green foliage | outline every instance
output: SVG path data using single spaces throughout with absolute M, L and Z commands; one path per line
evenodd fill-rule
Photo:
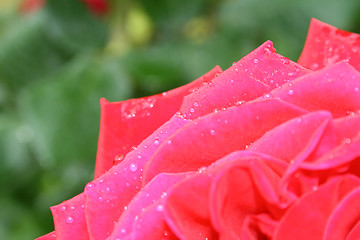
M 80 193 L 87 182 L 92 179 L 95 160 L 99 125 L 99 98 L 104 97 L 111 101 L 116 101 L 153 94 L 168 90 L 196 79 L 216 65 L 226 68 L 268 39 L 272 40 L 279 53 L 296 61 L 304 43 L 309 22 L 314 17 L 346 30 L 360 32 L 360 2 L 356 0 L 343 2 L 335 0 L 303 1 L 227 0 L 223 1 L 207 0 L 192 1 L 144 0 L 109 0 L 110 12 L 105 16 L 99 16 L 89 11 L 82 1 L 72 0 L 50 1 L 40 10 L 29 14 L 19 13 L 16 4 L 10 4 L 11 0 L 4 0 L 10 7 L 0 3 L 0 184 L 1 191 L 0 202 L 3 209 L 0 213 L 0 239 L 32 239 L 52 230 L 53 226 L 49 207 Z

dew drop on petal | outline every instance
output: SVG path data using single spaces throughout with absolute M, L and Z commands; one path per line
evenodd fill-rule
M 343 143 L 346 144 L 350 144 L 351 143 L 351 139 L 349 138 L 347 138 L 343 140 Z
M 215 134 L 215 130 L 211 129 L 210 132 L 210 133 L 213 137 Z
M 66 223 L 70 224 L 73 223 L 74 220 L 73 217 L 70 216 L 66 218 Z
M 256 58 L 254 60 L 255 65 L 256 64 L 260 61 Z
M 294 90 L 290 89 L 287 93 L 289 94 L 287 95 L 293 95 L 294 94 Z
M 159 143 L 160 143 L 158 139 L 155 139 L 154 141 L 154 145 L 159 145 Z
M 158 205 L 156 208 L 157 211 L 162 212 L 164 209 L 163 205 Z
M 198 102 L 195 101 L 193 104 L 195 107 L 199 106 Z
M 190 108 L 190 112 L 193 113 L 195 112 L 195 109 L 194 108 Z
M 282 63 L 285 64 L 290 64 L 290 60 L 287 58 L 285 57 L 281 59 Z
M 135 163 L 131 163 L 130 165 L 130 169 L 133 173 L 134 172 L 137 170 L 137 164 Z
M 266 94 L 262 97 L 265 99 L 271 98 L 273 96 L 269 93 Z
M 355 92 L 359 92 L 359 88 L 357 87 L 355 87 L 354 90 Z
M 173 142 L 171 140 L 167 140 L 167 144 L 169 145 Z

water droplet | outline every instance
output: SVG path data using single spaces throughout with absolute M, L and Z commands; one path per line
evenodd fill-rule
M 201 173 L 205 171 L 206 169 L 206 167 L 204 166 L 198 169 L 198 173 Z
M 121 231 L 122 234 L 125 234 L 126 233 L 126 229 L 122 228 Z
M 163 198 L 167 196 L 167 193 L 165 192 L 163 192 L 161 196 L 161 198 Z
M 269 93 L 265 94 L 263 97 L 264 99 L 271 98 L 273 96 Z
M 359 92 L 359 88 L 357 87 L 355 87 L 354 90 L 355 92 Z
M 163 92 L 162 95 L 162 96 L 166 96 L 167 94 L 167 92 Z
M 239 71 L 238 67 L 235 67 L 234 69 L 237 73 Z
M 195 101 L 193 104 L 195 107 L 199 106 L 198 102 Z
M 127 210 L 127 206 L 124 206 L 124 210 Z
M 346 144 L 350 144 L 351 143 L 351 139 L 349 138 L 347 138 L 343 140 L 343 143 Z
M 101 203 L 103 200 L 103 199 L 100 195 L 100 197 L 98 197 L 98 199 Z
M 215 134 L 215 130 L 211 129 L 213 130 L 210 130 L 210 134 L 214 136 Z
M 131 165 L 130 163 L 130 169 L 133 173 L 134 172 L 137 170 L 137 164 L 136 163 L 132 163 Z
M 157 139 L 154 140 L 154 145 L 159 145 L 160 141 Z
M 61 212 L 65 212 L 67 210 L 67 206 L 65 205 L 60 208 Z
M 255 65 L 256 64 L 260 62 L 259 61 L 256 57 L 254 60 Z
M 94 184 L 92 183 L 88 183 L 85 188 L 85 191 L 87 191 L 91 190 L 94 186 Z
M 190 112 L 193 113 L 195 112 L 195 109 L 194 108 L 190 108 Z
M 164 209 L 163 205 L 158 205 L 156 208 L 157 211 L 162 212 Z
M 73 223 L 74 220 L 73 217 L 70 216 L 66 218 L 66 223 L 70 224 Z
M 72 211 L 76 209 L 74 208 L 76 207 L 72 206 L 70 208 Z
M 316 69 L 320 66 L 319 65 L 318 63 L 314 63 L 311 65 L 311 69 Z
M 294 94 L 294 90 L 290 89 L 287 93 L 289 94 L 287 95 L 291 95 L 290 96 Z
M 140 155 L 137 156 L 138 159 L 142 159 L 142 156 Z
M 290 60 L 287 58 L 285 57 L 281 59 L 282 63 L 285 64 L 290 64 Z
M 167 144 L 171 145 L 170 144 L 173 142 L 171 140 L 167 140 Z
M 104 189 L 108 192 L 111 190 L 109 189 L 111 188 L 107 187 Z

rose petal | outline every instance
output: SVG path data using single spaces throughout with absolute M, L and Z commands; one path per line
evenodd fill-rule
M 239 162 L 242 165 L 238 166 L 234 165 L 220 172 L 213 181 L 210 194 L 210 209 L 212 222 L 214 227 L 219 234 L 221 239 L 245 239 L 245 236 L 249 234 L 249 229 L 244 229 L 245 218 L 250 215 L 255 215 L 267 211 L 267 205 L 262 195 L 265 192 L 274 192 L 274 187 L 280 178 L 266 165 L 262 161 L 258 161 L 249 159 L 245 159 Z M 252 172 L 255 169 L 262 174 L 260 182 L 264 183 L 257 185 L 255 182 L 260 181 L 253 179 L 260 175 L 253 175 Z M 257 186 L 262 187 L 258 190 Z M 273 183 L 268 182 L 271 179 Z M 256 234 L 252 237 L 255 238 Z
M 211 186 L 212 176 L 202 174 L 200 175 L 196 175 L 191 178 L 181 182 L 172 188 L 168 194 L 165 205 L 165 218 L 167 223 L 178 238 L 183 239 L 218 239 L 218 235 L 212 227 L 210 221 L 209 202 L 210 184 Z
M 86 198 L 86 216 L 89 229 L 89 233 L 92 239 L 104 239 L 110 235 L 114 226 L 114 221 L 117 221 L 123 211 L 124 208 L 141 188 L 142 184 L 142 171 L 145 164 L 160 145 L 167 137 L 182 126 L 183 126 L 189 121 L 175 116 L 171 120 L 162 126 L 146 139 L 134 150 L 127 154 L 124 160 L 112 168 L 106 173 L 92 182 L 88 184 L 85 190 Z
M 267 41 L 252 52 L 247 55 L 217 77 L 210 83 L 204 86 L 197 91 L 185 97 L 180 110 L 184 117 L 192 119 L 211 113 L 215 109 L 219 109 L 231 106 L 240 101 L 247 101 L 252 100 L 267 93 L 271 90 L 291 80 L 310 72 L 310 71 L 282 56 L 276 53 L 271 41 Z
M 337 136 L 338 144 L 345 143 L 349 142 L 353 138 L 360 133 L 360 115 L 356 114 L 358 115 L 352 115 L 345 117 L 337 119 L 335 119 L 334 124 L 335 131 Z
M 84 210 L 85 195 L 82 193 L 73 198 L 58 205 L 51 207 L 51 211 L 53 215 L 54 222 L 56 235 L 56 240 L 66 240 L 70 239 L 79 240 L 88 240 L 89 238 L 85 217 Z
M 327 183 L 319 187 L 318 190 L 311 192 L 305 195 L 300 199 L 288 210 L 280 221 L 274 237 L 275 240 L 286 240 L 291 239 L 293 240 L 302 239 L 313 240 L 322 239 L 328 219 L 334 209 L 344 196 L 346 196 L 350 191 L 359 186 L 360 182 L 359 178 L 352 175 L 345 175 L 332 179 Z
M 145 209 L 144 210 L 135 221 L 133 227 L 134 231 L 132 233 L 132 240 L 141 240 L 145 239 L 154 240 L 162 239 L 171 240 L 176 240 L 178 239 L 171 230 L 170 230 L 165 221 L 163 212 L 162 207 L 159 211 L 159 206 L 163 206 L 163 202 L 161 198 L 161 200 L 156 202 L 152 205 Z
M 356 240 L 360 239 L 360 220 L 352 229 L 350 232 L 347 236 L 346 240 Z
M 350 192 L 342 199 L 329 217 L 324 234 L 324 240 L 331 240 L 346 239 L 347 236 L 351 231 L 356 224 L 360 222 L 360 211 L 358 211 L 360 208 L 360 186 Z
M 47 234 L 35 239 L 36 240 L 54 240 L 58 239 L 56 237 L 55 231 L 54 231 L 52 232 L 51 232 Z
M 127 207 L 126 211 L 122 214 L 114 228 L 112 235 L 107 240 L 114 240 L 125 237 L 128 234 L 132 233 L 133 229 L 133 221 L 139 218 L 143 211 L 144 210 L 154 204 L 158 200 L 166 196 L 166 191 L 172 186 L 190 174 L 191 173 L 182 173 L 178 174 L 160 174 L 156 176 L 153 180 L 146 185 L 144 189 L 137 194 L 132 200 Z M 162 211 L 162 205 L 156 204 L 155 208 L 160 212 Z M 160 221 L 156 223 L 160 226 Z M 160 220 L 160 216 L 156 219 Z M 134 229 L 135 233 L 138 229 Z
M 104 99 L 101 100 L 101 118 L 99 139 L 97 157 L 95 172 L 95 179 L 103 173 L 110 169 L 113 165 L 121 161 L 124 157 L 131 149 L 139 144 L 147 137 L 167 121 L 178 111 L 183 100 L 184 96 L 201 86 L 205 82 L 209 81 L 222 70 L 217 66 L 205 75 L 188 84 L 165 93 L 143 98 L 111 103 Z
M 303 108 L 310 111 L 327 110 L 331 112 L 335 118 L 346 116 L 360 109 L 360 73 L 347 63 L 343 61 L 336 64 L 296 79 L 290 83 L 282 86 L 282 88 L 275 89 L 270 93 L 275 97 Z
M 317 70 L 343 60 L 349 60 L 349 63 L 359 70 L 360 70 L 360 35 L 355 33 L 344 31 L 313 18 L 311 21 L 308 34 L 305 45 L 298 62 L 302 65 L 313 70 Z
M 297 117 L 305 113 L 303 110 L 275 99 L 265 99 L 265 100 L 254 102 L 250 102 L 239 107 L 231 107 L 226 110 L 207 115 L 191 122 L 184 127 L 175 132 L 172 136 L 167 139 L 171 141 L 171 144 L 162 144 L 145 166 L 143 175 L 144 183 L 146 183 L 159 173 L 164 172 L 176 172 L 196 170 L 202 166 L 206 166 L 218 159 L 233 151 L 245 149 L 245 147 L 262 136 L 267 131 L 280 124 L 292 118 Z
M 338 146 L 331 151 L 318 158 L 310 159 L 306 162 L 302 163 L 300 167 L 303 169 L 312 170 L 324 170 L 343 166 L 352 162 L 358 157 L 360 156 L 360 134 L 359 134 L 349 142 L 345 142 L 341 145 Z
M 246 237 L 245 239 L 260 239 L 261 235 L 264 236 L 264 235 L 268 238 L 266 239 L 271 239 L 278 223 L 267 214 L 260 214 L 256 215 L 248 215 L 244 221 L 244 232 L 243 232 Z M 259 233 L 261 234 L 256 234 Z M 256 237 L 253 236 L 255 235 Z
M 319 155 L 329 151 L 336 146 L 336 140 L 334 132 L 329 130 L 330 131 L 325 132 L 332 117 L 329 112 L 321 111 L 313 112 L 288 121 L 272 129 L 259 139 L 252 144 L 247 150 L 255 151 L 270 155 L 279 159 L 281 159 L 289 163 L 302 162 L 315 150 L 317 145 L 321 145 L 320 149 L 318 149 Z M 321 144 L 318 141 L 322 140 Z

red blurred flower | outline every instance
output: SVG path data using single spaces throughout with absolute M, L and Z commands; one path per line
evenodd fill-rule
M 107 13 L 108 11 L 108 4 L 106 0 L 80 0 L 82 1 L 86 4 L 91 11 L 96 14 L 103 15 Z M 46 0 L 23 0 L 20 5 L 19 7 L 19 11 L 23 13 L 29 13 L 33 12 L 42 8 L 46 2 Z

